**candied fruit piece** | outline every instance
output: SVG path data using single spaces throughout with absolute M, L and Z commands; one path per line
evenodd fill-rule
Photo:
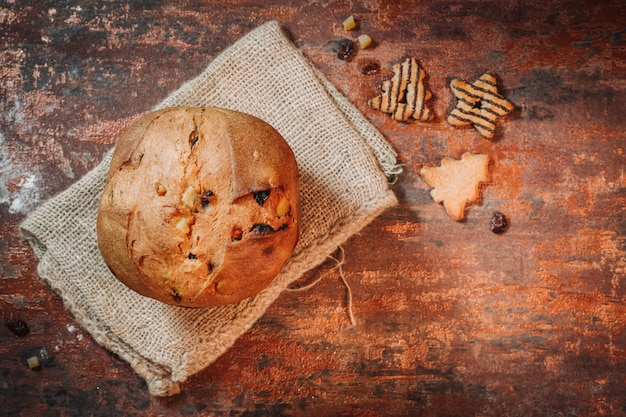
M 38 357 L 36 356 L 32 356 L 27 359 L 27 363 L 30 369 L 38 368 L 40 366 L 40 362 Z
M 349 31 L 355 29 L 356 27 L 356 22 L 353 15 L 350 15 L 349 17 L 344 20 L 342 24 L 345 30 Z
M 186 188 L 181 197 L 182 202 L 188 207 L 192 209 L 195 207 L 199 197 L 197 192 L 194 188 L 194 187 L 190 185 Z
M 174 226 L 179 231 L 183 234 L 186 235 L 190 233 L 191 231 L 191 226 L 194 222 L 194 221 L 193 217 L 181 216 L 176 222 Z
M 364 49 L 368 47 L 372 44 L 372 40 L 371 37 L 366 34 L 362 34 L 357 37 L 357 39 L 362 49 Z
M 282 217 L 290 212 L 291 208 L 289 201 L 284 195 L 279 202 L 276 208 L 276 213 L 278 217 Z

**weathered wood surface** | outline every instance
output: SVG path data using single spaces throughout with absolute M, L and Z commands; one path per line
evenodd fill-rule
M 4 323 L 0 329 L 0 415 L 21 416 L 199 415 L 208 416 L 315 415 L 322 416 L 626 416 L 626 155 L 626 5 L 622 2 L 546 1 L 304 2 L 151 1 L 89 1 L 39 2 L 11 0 L 0 3 L 0 307 Z M 134 118 L 201 71 L 218 53 L 250 30 L 270 19 L 279 19 L 296 45 L 370 119 L 397 149 L 404 171 L 393 188 L 401 202 L 345 244 L 344 274 L 352 289 L 356 327 L 349 325 L 344 287 L 331 260 L 303 279 L 331 273 L 308 292 L 286 292 L 250 331 L 214 364 L 184 383 L 182 395 L 164 399 L 150 397 L 144 384 L 123 361 L 100 347 L 79 327 L 54 293 L 37 277 L 35 256 L 16 228 L 25 215 L 93 168 L 121 131 Z M 459 157 L 465 151 L 488 153 L 493 160 L 492 181 L 461 223 L 452 220 L 431 198 L 417 171 L 445 156 Z M 454 104 L 448 84 L 454 78 L 473 80 L 487 70 L 497 75 L 500 91 L 518 107 L 490 142 L 470 129 L 453 129 L 444 120 Z M 435 119 L 430 123 L 398 123 L 366 106 L 393 64 L 414 55 L 427 72 Z M 367 32 L 376 44 L 345 63 L 333 52 L 342 37 L 353 37 Z M 508 231 L 500 236 L 489 232 L 489 217 L 497 209 L 511 219 Z M 18 317 L 30 326 L 30 334 L 18 338 L 4 324 Z M 360 30 L 346 34 L 340 22 L 351 13 L 359 20 Z M 29 370 L 25 360 L 33 354 L 43 358 L 40 370 Z M 360 69 L 374 61 L 383 68 L 378 74 L 364 75 Z

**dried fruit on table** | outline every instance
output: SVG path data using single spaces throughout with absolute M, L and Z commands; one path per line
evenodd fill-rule
M 366 62 L 362 62 L 360 68 L 360 72 L 365 75 L 369 75 L 378 73 L 380 70 L 380 65 L 378 62 L 372 61 L 364 61 Z
M 342 23 L 345 30 L 352 30 L 356 28 L 356 22 L 353 15 L 351 15 L 342 22 L 344 23 Z
M 495 212 L 492 217 L 490 221 L 490 229 L 493 233 L 500 234 L 504 232 L 508 226 L 508 222 L 505 215 L 500 212 Z
M 349 39 L 345 38 L 340 42 L 337 54 L 337 57 L 342 60 L 347 61 L 349 60 L 355 51 L 355 46 L 353 41 Z
M 372 40 L 371 37 L 366 34 L 362 34 L 357 37 L 357 39 L 362 49 L 364 49 L 368 47 L 372 44 Z
M 30 369 L 38 368 L 40 366 L 40 362 L 38 357 L 36 356 L 32 356 L 34 357 L 30 357 L 27 359 L 27 363 Z

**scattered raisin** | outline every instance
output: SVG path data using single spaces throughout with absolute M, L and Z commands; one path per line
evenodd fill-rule
M 340 42 L 337 54 L 337 57 L 342 60 L 347 61 L 349 60 L 355 51 L 355 46 L 353 41 L 349 39 L 345 38 Z
M 22 337 L 26 336 L 30 330 L 28 324 L 24 321 L 20 319 L 11 319 L 6 324 L 9 330 L 17 336 Z
M 268 234 L 274 232 L 274 230 L 270 225 L 262 223 L 260 223 L 252 226 L 251 231 L 260 234 Z
M 174 301 L 179 302 L 183 299 L 182 298 L 178 292 L 175 288 L 172 288 L 171 295 L 173 297 Z
M 206 190 L 200 197 L 200 201 L 203 208 L 205 208 L 209 206 L 210 204 L 210 198 L 214 196 L 214 193 L 210 190 Z
M 380 70 L 380 65 L 378 62 L 372 61 L 367 61 L 361 64 L 363 65 L 360 68 L 360 72 L 365 75 L 370 75 L 378 73 Z
M 254 191 L 253 196 L 256 202 L 261 206 L 262 206 L 269 197 L 270 195 L 270 190 L 263 190 L 261 191 L 255 192 Z
M 242 239 L 243 232 L 240 226 L 234 226 L 231 232 L 231 241 L 238 241 Z
M 503 233 L 506 229 L 508 224 L 507 220 L 504 214 L 500 212 L 495 212 L 492 217 L 490 221 L 490 230 L 494 233 L 499 234 Z
M 189 253 L 188 255 L 188 259 L 193 260 L 198 259 L 197 255 L 192 253 Z

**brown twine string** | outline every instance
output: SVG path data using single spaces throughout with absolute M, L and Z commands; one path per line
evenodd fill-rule
M 342 246 L 339 247 L 341 253 L 340 260 L 334 257 L 329 255 L 328 258 L 336 262 L 336 266 L 322 274 L 319 277 L 309 284 L 294 288 L 288 287 L 287 290 L 294 292 L 306 291 L 318 284 L 321 280 L 330 274 L 335 270 L 337 270 L 342 281 L 347 291 L 347 305 L 348 315 L 352 326 L 356 327 L 356 320 L 353 311 L 353 297 L 351 288 L 345 277 L 342 266 L 345 261 L 345 252 Z

